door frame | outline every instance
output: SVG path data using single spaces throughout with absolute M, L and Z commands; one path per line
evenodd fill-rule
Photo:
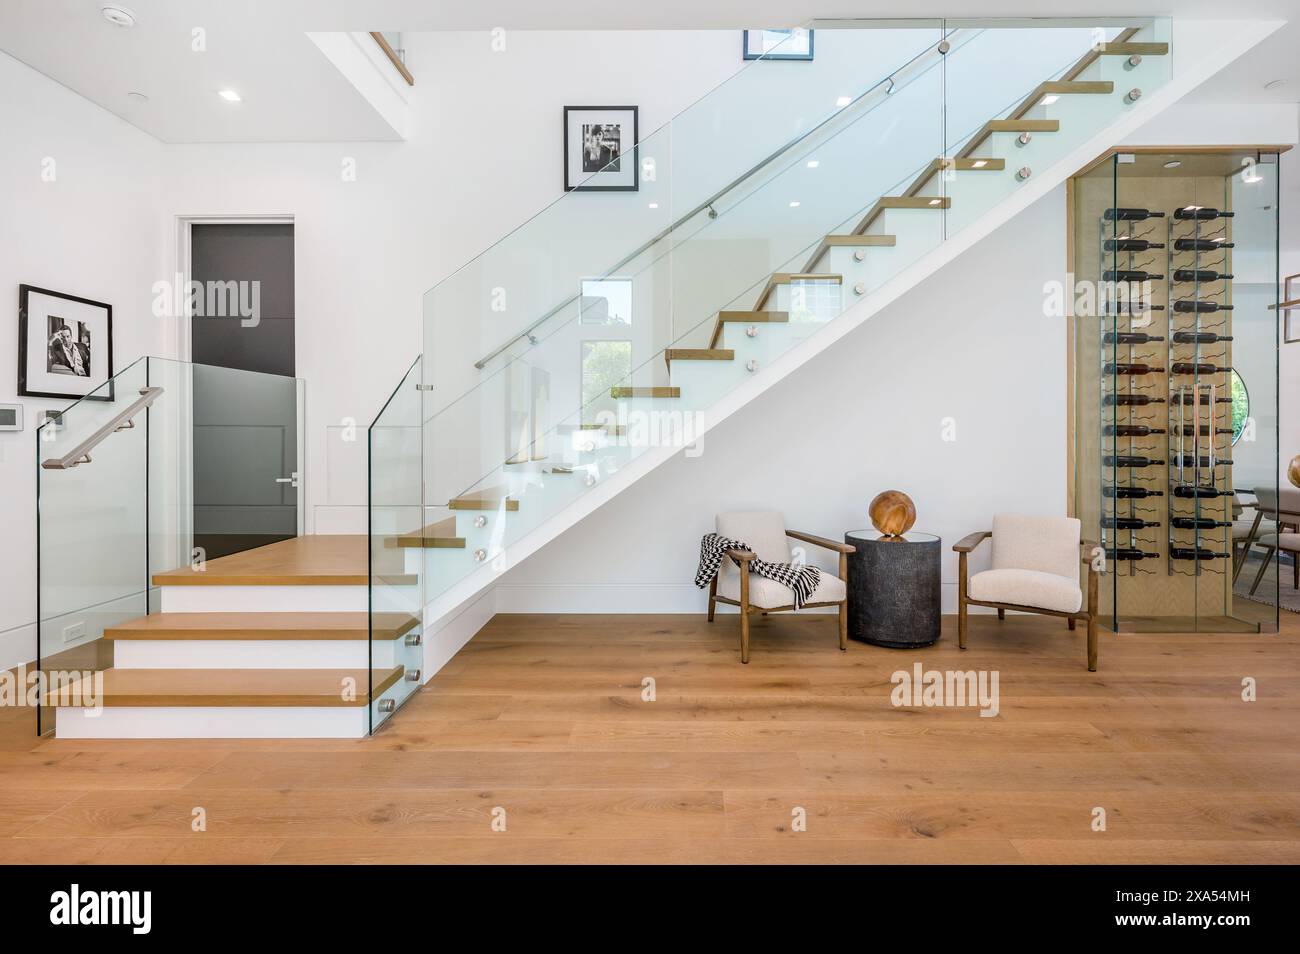
M 254 213 L 241 215 L 176 214 L 176 240 L 174 250 L 173 273 L 179 288 L 188 288 L 192 273 L 192 225 L 238 225 L 242 224 L 265 225 L 282 224 L 295 225 L 295 215 L 284 213 Z M 305 381 L 298 376 L 295 353 L 295 380 L 303 383 L 296 388 L 299 397 L 296 410 L 298 431 L 296 468 L 297 478 L 297 532 L 300 537 L 307 533 L 306 511 L 307 507 L 305 473 L 307 430 Z M 192 317 L 188 308 L 188 296 L 182 295 L 179 300 L 185 303 L 173 326 L 174 333 L 167 342 L 168 350 L 177 360 L 192 364 Z M 294 282 L 297 287 L 296 227 Z M 192 446 L 188 456 L 192 462 Z

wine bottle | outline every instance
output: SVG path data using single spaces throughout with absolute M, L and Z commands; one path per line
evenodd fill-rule
M 1174 311 L 1180 313 L 1212 313 L 1220 311 L 1232 311 L 1234 306 L 1211 301 L 1193 300 L 1176 300 L 1174 304 Z
M 1174 250 L 1179 251 L 1213 251 L 1225 248 L 1234 248 L 1236 244 L 1217 238 L 1212 239 L 1204 238 L 1179 238 L 1174 241 Z
M 1174 485 L 1171 490 L 1172 496 L 1184 499 L 1207 499 L 1233 495 L 1233 490 L 1220 490 L 1216 487 L 1200 485 Z
M 1114 516 L 1102 517 L 1101 526 L 1106 528 L 1124 530 L 1139 530 L 1144 528 L 1161 526 L 1158 521 L 1147 521 L 1139 518 Z
M 1233 217 L 1235 213 L 1228 211 L 1221 211 L 1214 208 L 1191 205 L 1174 210 L 1174 218 L 1178 220 L 1193 220 L 1202 221 L 1211 220 L 1222 217 L 1226 218 Z
M 1103 486 L 1102 493 L 1104 497 L 1116 499 L 1139 499 L 1164 496 L 1164 492 L 1141 487 L 1109 486 Z
M 1155 336 L 1140 332 L 1108 332 L 1103 335 L 1103 342 L 1113 344 L 1139 345 L 1155 342 L 1162 342 L 1166 339 L 1161 336 Z
M 1107 548 L 1106 553 L 1108 558 L 1117 561 L 1136 561 L 1144 559 L 1158 558 L 1160 554 L 1146 552 L 1136 548 L 1126 547 L 1118 548 Z
M 1173 281 L 1192 283 L 1196 282 L 1207 283 L 1223 280 L 1232 280 L 1234 276 L 1230 273 L 1224 273 L 1209 269 L 1191 269 L 1182 268 L 1173 270 Z
M 1107 251 L 1145 251 L 1153 249 L 1165 249 L 1164 243 L 1152 242 L 1145 239 L 1121 238 L 1104 239 L 1103 247 Z
M 1207 393 L 1200 393 L 1198 402 L 1197 395 L 1189 393 L 1176 394 L 1172 399 L 1173 404 L 1186 406 L 1199 404 L 1202 405 L 1207 405 L 1211 404 L 1211 396 Z M 1227 403 L 1225 399 L 1221 397 L 1213 402 L 1215 405 Z
M 1200 425 L 1199 428 L 1195 425 L 1189 424 L 1172 426 L 1171 433 L 1186 436 L 1210 436 L 1210 430 L 1209 425 Z M 1234 433 L 1233 428 L 1214 428 L 1214 435 L 1225 435 Z
M 1185 547 L 1171 546 L 1168 551 L 1171 558 L 1177 560 L 1194 560 L 1199 561 L 1228 558 L 1230 554 L 1213 551 L 1206 548 L 1196 547 Z
M 1120 394 L 1116 395 L 1108 394 L 1103 397 L 1103 404 L 1107 406 L 1145 406 L 1158 403 L 1166 403 L 1165 399 L 1142 394 Z
M 1210 344 L 1234 340 L 1231 335 L 1220 335 L 1208 332 L 1176 331 L 1171 337 L 1172 342 L 1180 344 Z
M 1153 435 L 1165 434 L 1164 429 L 1150 427 L 1146 425 L 1124 424 L 1109 424 L 1104 426 L 1103 433 L 1108 436 L 1143 437 Z
M 1207 456 L 1196 457 L 1195 455 L 1185 454 L 1180 457 L 1176 456 L 1173 461 L 1174 464 L 1180 464 L 1185 467 L 1210 467 L 1210 462 Z M 1216 457 L 1214 461 L 1215 465 L 1232 466 L 1234 462 L 1230 459 Z
M 1181 375 L 1200 374 L 1211 375 L 1232 370 L 1230 367 L 1222 367 L 1206 362 L 1173 362 L 1170 367 L 1170 374 Z
M 1142 363 L 1106 363 L 1103 369 L 1104 374 L 1110 374 L 1134 376 L 1140 376 L 1152 373 L 1161 373 L 1165 370 L 1160 367 L 1155 367 Z
M 1140 455 L 1104 455 L 1102 461 L 1104 466 L 1112 467 L 1135 468 L 1164 465 L 1165 461 L 1161 459 L 1150 458 Z
M 1133 283 L 1139 283 L 1163 279 L 1165 275 L 1141 270 L 1122 270 L 1107 270 L 1103 272 L 1103 279 L 1110 282 Z
M 1113 303 L 1115 308 L 1115 313 L 1125 315 L 1141 315 L 1155 311 L 1165 311 L 1164 305 L 1150 303 L 1117 301 Z
M 1229 527 L 1233 526 L 1233 521 L 1224 521 L 1203 517 L 1176 516 L 1171 518 L 1170 523 L 1173 528 L 1187 530 L 1197 530 Z
M 1142 208 L 1117 207 L 1106 209 L 1103 214 L 1103 218 L 1108 221 L 1138 221 L 1150 218 L 1163 218 L 1166 214 L 1162 211 L 1154 211 Z

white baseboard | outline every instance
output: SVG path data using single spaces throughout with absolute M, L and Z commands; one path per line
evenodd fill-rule
M 368 711 L 366 706 L 326 707 L 149 707 L 59 708 L 56 713 L 55 738 L 72 739 L 285 738 L 363 738 L 368 732 Z

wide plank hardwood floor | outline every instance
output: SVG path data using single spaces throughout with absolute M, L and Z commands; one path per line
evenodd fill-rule
M 1099 673 L 1086 672 L 1082 633 L 1048 618 L 975 616 L 967 653 L 958 653 L 952 617 L 939 644 L 920 651 L 894 651 L 853 643 L 841 654 L 832 616 L 770 617 L 755 621 L 750 666 L 739 665 L 737 619 L 723 614 L 712 626 L 700 616 L 498 616 L 373 738 L 357 741 L 63 741 L 34 738 L 34 715 L 28 709 L 0 709 L 0 863 L 472 862 L 759 863 L 1297 863 L 1300 852 L 1300 618 L 1285 613 L 1279 636 L 1102 635 Z M 890 675 L 919 661 L 926 669 L 997 670 L 1001 713 L 981 719 L 977 709 L 894 708 Z M 1257 680 L 1258 701 L 1241 701 L 1242 679 Z M 1092 830 L 1097 808 L 1105 809 L 1106 831 Z M 206 830 L 192 830 L 200 808 Z

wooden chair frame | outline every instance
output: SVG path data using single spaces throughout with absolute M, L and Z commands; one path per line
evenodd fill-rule
M 961 651 L 966 649 L 968 629 L 968 606 L 972 605 L 996 608 L 999 620 L 1003 620 L 1007 609 L 1028 613 L 1066 618 L 1069 630 L 1075 630 L 1077 620 L 1084 620 L 1087 624 L 1087 645 L 1088 671 L 1097 671 L 1098 648 L 1098 574 L 1093 565 L 1089 551 L 1096 545 L 1088 541 L 1080 541 L 1082 563 L 1088 566 L 1087 602 L 1086 609 L 1071 613 L 1024 605 L 976 600 L 969 596 L 968 556 L 984 540 L 993 536 L 992 531 L 980 531 L 967 536 L 952 547 L 959 556 L 958 599 L 958 640 Z
M 793 604 L 776 607 L 751 607 L 749 601 L 749 563 L 757 557 L 752 551 L 730 550 L 726 554 L 737 561 L 740 575 L 740 601 L 717 595 L 718 573 L 714 576 L 709 588 L 708 621 L 714 622 L 716 603 L 722 603 L 739 607 L 741 626 L 741 663 L 749 663 L 749 617 L 751 612 L 757 611 L 765 615 L 769 613 L 795 611 Z M 787 537 L 837 552 L 839 556 L 839 577 L 846 583 L 846 599 L 835 602 L 815 602 L 805 603 L 802 608 L 837 606 L 839 610 L 838 626 L 840 651 L 847 651 L 847 557 L 856 551 L 853 546 L 799 531 L 786 530 Z

